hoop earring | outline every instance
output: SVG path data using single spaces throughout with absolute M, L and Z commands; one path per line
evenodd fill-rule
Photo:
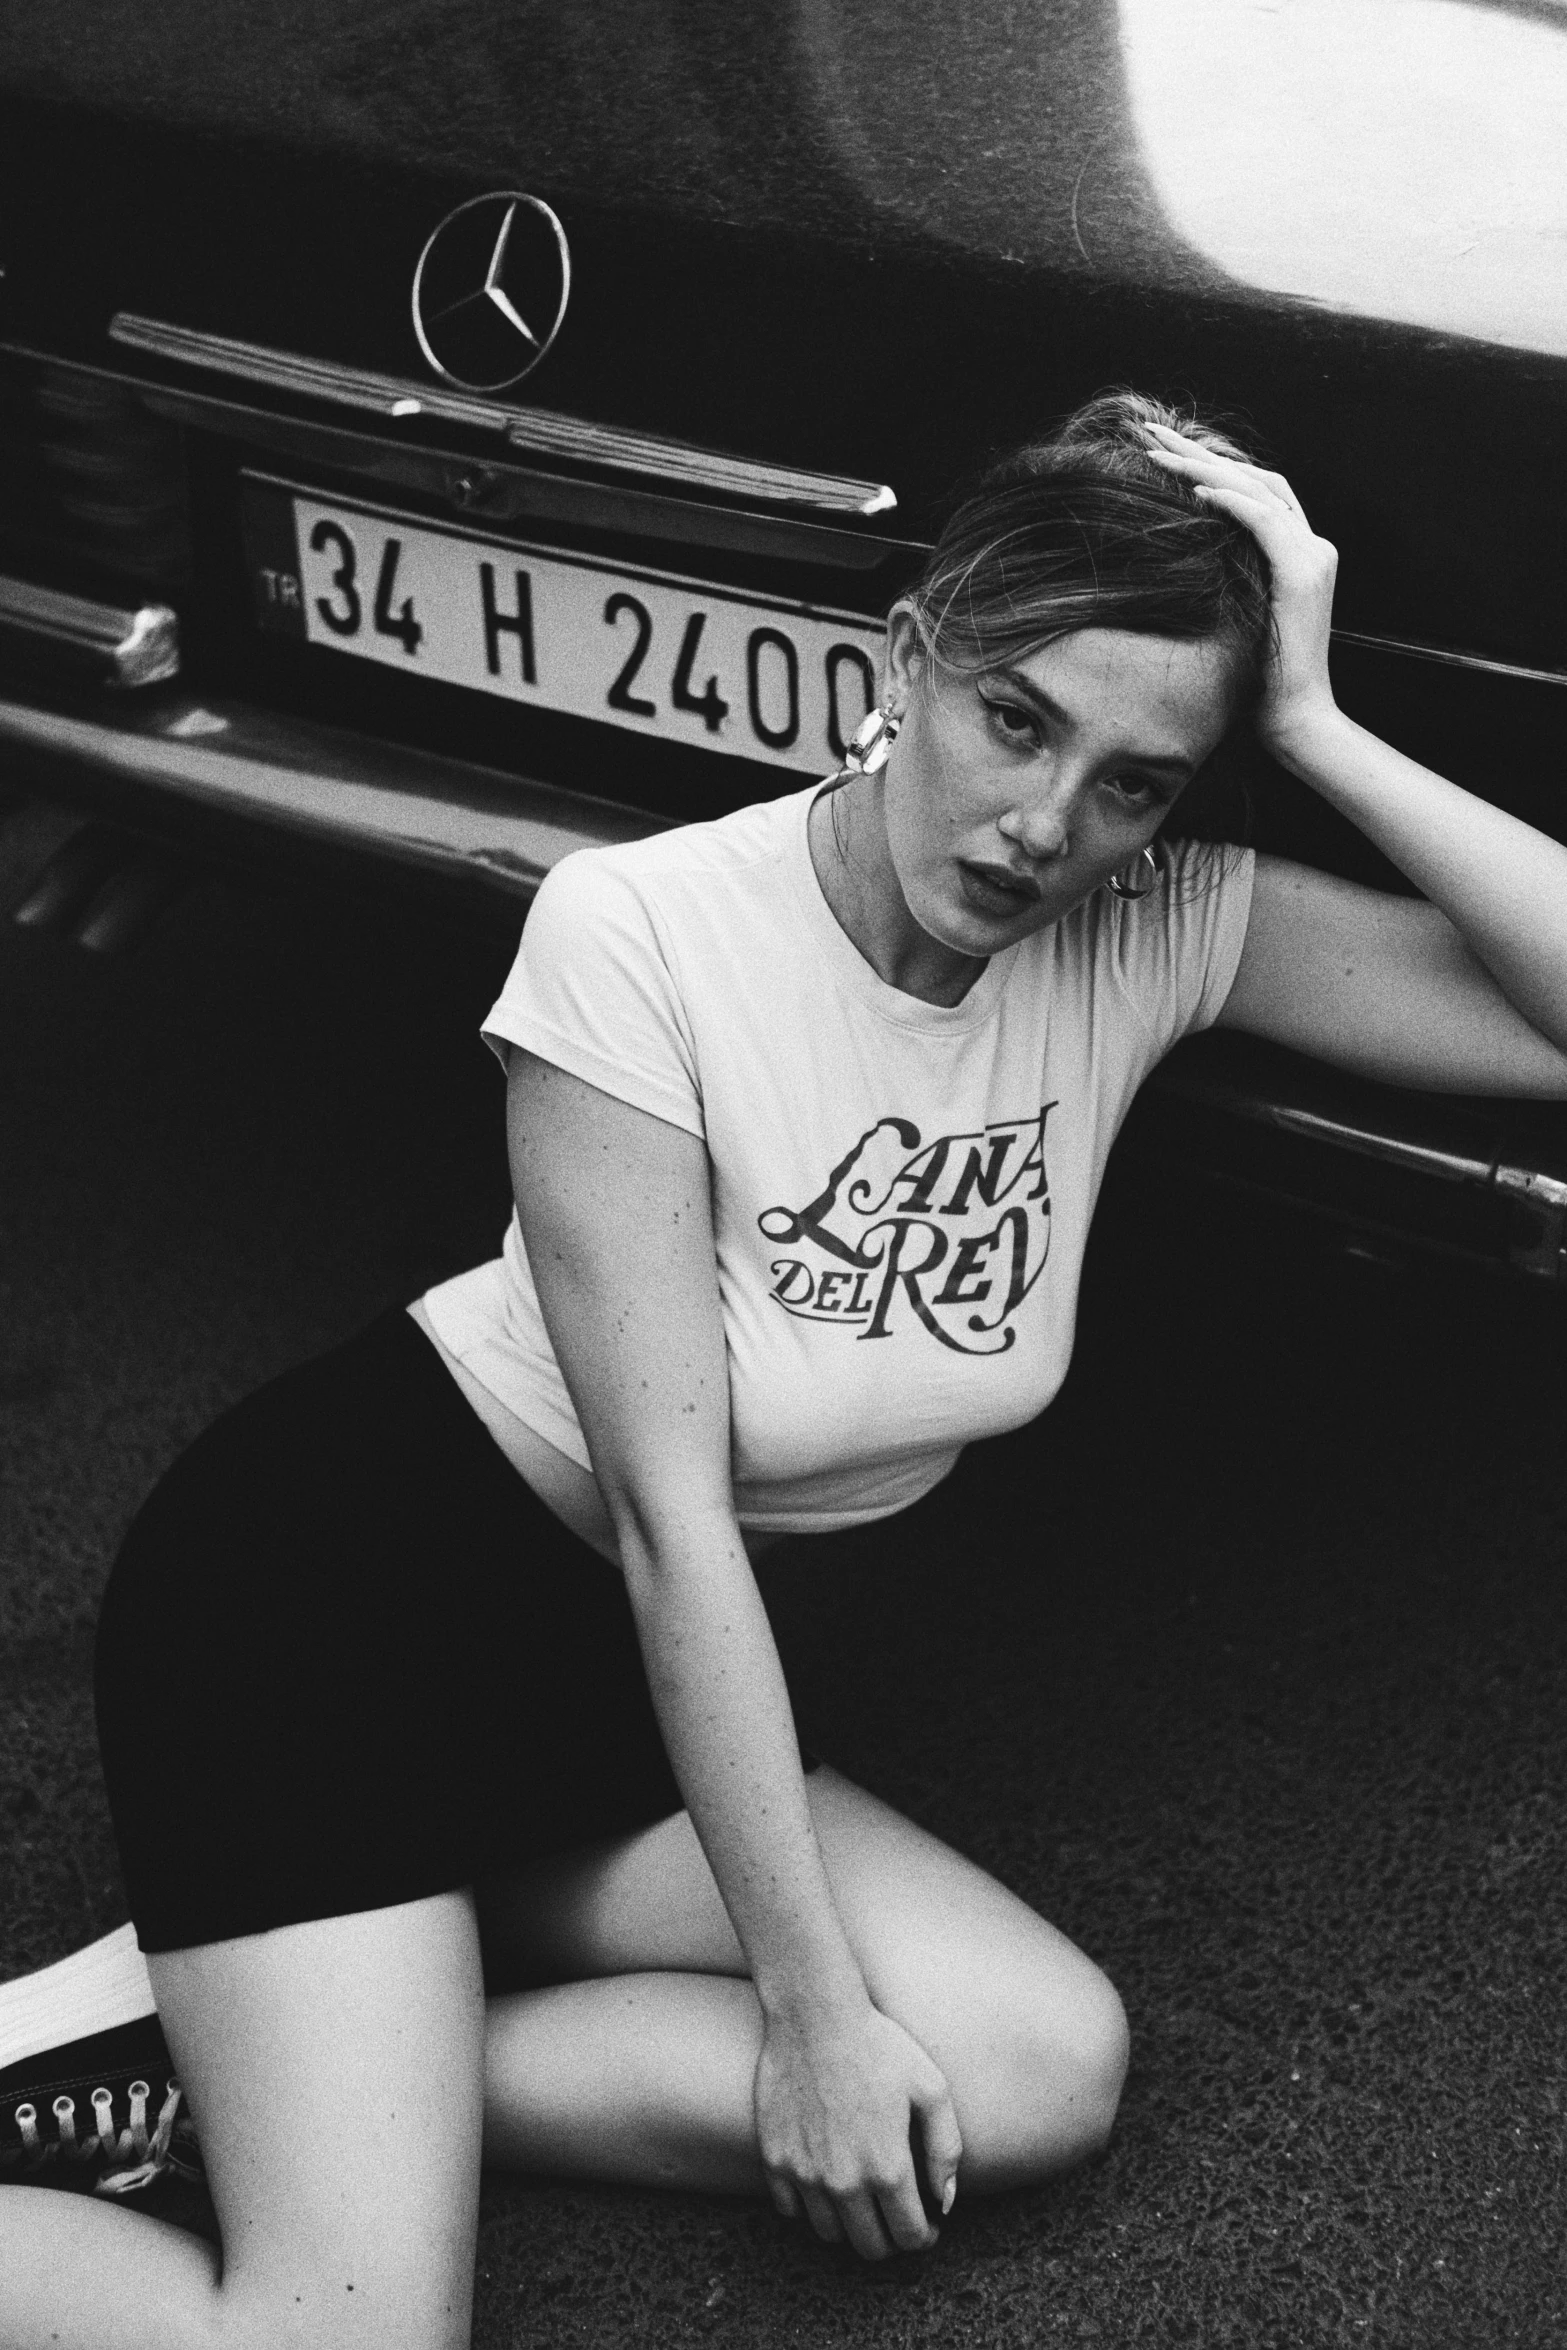
M 1137 901 L 1149 895 L 1157 885 L 1160 875 L 1158 862 L 1152 847 L 1144 845 L 1133 865 L 1133 870 L 1145 863 L 1148 872 L 1140 887 L 1128 882 L 1124 872 L 1110 877 L 1108 886 L 1112 894 L 1123 901 Z
M 844 754 L 844 771 L 870 775 L 878 772 L 885 764 L 901 727 L 901 718 L 879 706 L 867 715 L 848 742 Z

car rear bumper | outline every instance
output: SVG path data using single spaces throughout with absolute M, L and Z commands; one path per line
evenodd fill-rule
M 569 793 L 550 785 L 221 699 L 201 699 L 178 693 L 84 711 L 19 697 L 0 695 L 0 774 L 7 788 L 71 801 L 173 841 L 215 846 L 235 827 L 278 836 L 301 847 L 354 852 L 444 882 L 524 902 L 556 861 L 575 848 L 631 840 L 659 828 L 659 820 L 641 811 Z
M 268 843 L 293 863 L 316 852 L 362 880 L 375 869 L 458 890 L 512 920 L 555 862 L 575 848 L 638 839 L 663 821 L 645 811 L 236 702 L 165 689 L 155 699 L 103 698 L 92 707 L 0 694 L 0 785 L 75 805 L 141 834 L 251 862 Z M 1158 1069 L 1133 1116 L 1122 1156 L 1160 1178 L 1187 1177 L 1280 1198 L 1385 1244 L 1415 1245 L 1541 1281 L 1567 1282 L 1567 1106 L 1412 1094 L 1350 1078 L 1255 1040 L 1216 1034 L 1186 1042 Z

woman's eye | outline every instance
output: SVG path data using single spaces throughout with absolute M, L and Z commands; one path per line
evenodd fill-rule
M 1113 776 L 1109 779 L 1113 789 L 1131 804 L 1142 809 L 1164 802 L 1164 794 L 1158 784 L 1149 777 L 1130 774 Z
M 1037 742 L 1039 738 L 1038 722 L 1032 713 L 1019 705 L 981 697 L 990 716 L 992 724 L 1011 741 L 1022 743 Z

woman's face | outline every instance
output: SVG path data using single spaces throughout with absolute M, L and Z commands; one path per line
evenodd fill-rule
M 889 854 L 909 912 L 926 934 L 965 956 L 986 957 L 1057 920 L 1134 860 L 1225 731 L 1233 700 L 1232 671 L 1219 646 L 1092 628 L 1065 635 L 1013 665 L 966 678 L 931 670 L 908 610 L 899 606 L 890 621 L 885 699 L 902 713 L 903 725 L 885 773 L 884 811 Z

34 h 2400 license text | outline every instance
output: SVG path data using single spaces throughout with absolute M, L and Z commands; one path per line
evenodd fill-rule
M 428 528 L 390 513 L 320 502 L 283 485 L 247 480 L 246 520 L 255 615 L 263 628 L 439 681 L 805 773 L 820 773 L 840 763 L 845 743 L 877 697 L 884 631 L 865 618 L 750 597 L 658 572 L 612 568 L 559 553 Z

